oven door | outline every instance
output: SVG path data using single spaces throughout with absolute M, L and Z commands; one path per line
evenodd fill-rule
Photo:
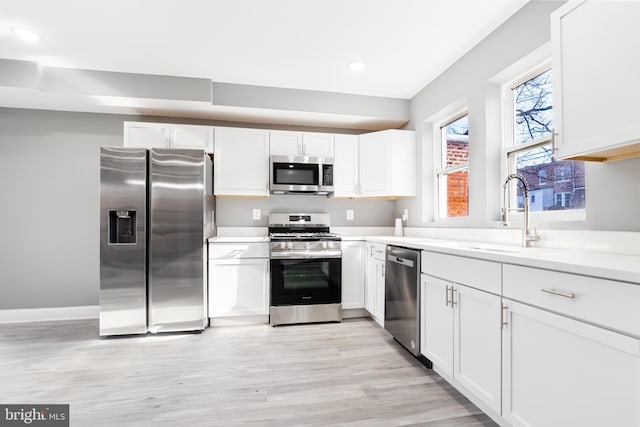
M 276 258 L 271 257 L 271 306 L 341 303 L 341 257 L 303 258 Z

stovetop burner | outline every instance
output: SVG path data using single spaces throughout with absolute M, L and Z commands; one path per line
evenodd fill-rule
M 314 241 L 325 240 L 338 241 L 342 239 L 338 234 L 334 233 L 326 232 L 298 232 L 294 231 L 292 232 L 273 232 L 269 234 L 271 241 Z

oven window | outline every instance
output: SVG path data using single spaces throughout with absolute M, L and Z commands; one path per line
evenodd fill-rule
M 341 302 L 341 258 L 320 258 L 318 259 L 271 259 L 271 305 L 291 305 L 337 303 Z
M 284 264 L 283 279 L 283 286 L 285 290 L 292 290 L 325 289 L 330 287 L 329 262 L 327 261 L 317 260 L 319 261 L 308 261 L 304 262 L 294 261 Z
M 273 167 L 276 184 L 293 185 L 318 185 L 318 165 L 314 164 L 288 163 L 274 163 Z

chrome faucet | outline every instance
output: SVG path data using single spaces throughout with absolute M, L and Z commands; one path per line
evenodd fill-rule
M 522 236 L 522 247 L 531 247 L 531 242 L 536 242 L 540 240 L 540 237 L 537 233 L 537 231 L 534 226 L 533 234 L 529 228 L 529 213 L 530 209 L 529 202 L 529 190 L 525 179 L 521 175 L 515 174 L 511 174 L 506 179 L 503 185 L 503 205 L 501 211 L 502 226 L 509 226 L 508 217 L 509 211 L 524 211 L 524 222 Z M 514 179 L 518 180 L 523 184 L 524 194 L 523 201 L 524 209 L 513 208 L 509 208 L 507 203 L 508 183 Z

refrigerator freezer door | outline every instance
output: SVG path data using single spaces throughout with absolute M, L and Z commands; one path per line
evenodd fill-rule
M 147 153 L 145 149 L 113 147 L 102 147 L 100 155 L 101 164 L 100 171 L 101 186 L 100 191 L 100 302 L 99 330 L 100 336 L 115 335 L 138 334 L 147 333 L 146 256 L 146 197 Z
M 150 197 L 149 308 L 149 330 L 153 332 L 194 331 L 205 329 L 207 324 L 206 309 L 206 241 L 204 229 L 205 219 L 206 180 L 207 174 L 206 162 L 211 162 L 202 150 L 151 149 L 150 154 L 150 180 L 151 190 Z

